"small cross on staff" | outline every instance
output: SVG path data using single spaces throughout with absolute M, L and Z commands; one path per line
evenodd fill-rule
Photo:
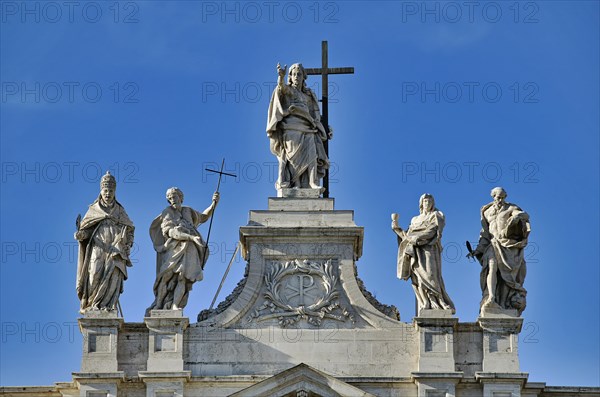
M 219 175 L 218 183 L 216 191 L 217 193 L 219 192 L 221 180 L 223 175 L 231 176 L 233 177 L 237 177 L 237 175 L 229 173 L 223 172 L 224 164 L 224 158 L 223 158 L 221 167 L 219 171 L 214 170 L 206 168 L 204 169 L 207 171 L 215 173 L 218 173 Z M 210 219 L 209 227 L 207 235 L 206 244 L 207 249 L 205 249 L 202 262 L 200 263 L 204 264 L 206 259 L 206 254 L 208 250 L 208 245 L 210 237 L 211 230 L 214 217 L 214 211 L 216 211 L 216 206 L 215 208 L 212 215 Z
M 328 41 L 322 41 L 322 64 L 321 68 L 305 68 L 307 75 L 322 75 L 322 116 L 321 121 L 327 133 L 329 133 L 328 114 L 328 74 L 354 74 L 354 67 L 346 67 L 328 68 Z M 329 170 L 327 170 L 323 182 L 323 186 L 325 190 L 323 194 L 324 199 L 329 197 Z M 327 157 L 329 157 L 328 142 L 326 139 L 324 146 Z
M 221 282 L 213 299 L 210 306 L 209 311 L 212 310 L 218 296 L 226 278 L 229 272 L 231 266 L 239 249 L 239 241 L 238 243 L 224 275 L 222 278 Z M 224 159 L 223 159 L 221 167 L 219 171 L 214 170 L 206 168 L 204 169 L 207 171 L 219 174 L 219 178 L 217 188 L 217 192 L 219 191 L 221 179 L 223 175 L 237 177 L 237 175 L 223 172 L 224 164 Z M 209 225 L 209 229 L 206 242 L 208 248 L 208 243 L 210 236 L 210 232 L 212 224 L 212 216 L 211 221 Z M 206 255 L 207 250 L 205 250 Z M 214 217 L 214 211 L 213 214 Z

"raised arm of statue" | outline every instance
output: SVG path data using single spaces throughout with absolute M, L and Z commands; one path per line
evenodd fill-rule
M 406 232 L 400 227 L 398 223 L 398 219 L 399 215 L 397 213 L 393 213 L 391 216 L 392 220 L 391 227 L 392 229 L 398 237 L 402 240 L 406 238 Z
M 398 236 L 397 277 L 406 280 L 410 279 L 417 299 L 419 314 L 422 310 L 433 309 L 449 310 L 454 313 L 454 304 L 446 292 L 442 276 L 441 237 L 445 222 L 444 214 L 436 208 L 433 196 L 429 194 L 423 194 L 419 201 L 419 215 L 412 218 L 409 229 L 405 232 L 398 226 L 398 214 L 392 214 L 392 228 Z
M 150 235 L 157 253 L 157 274 L 154 288 L 155 300 L 147 310 L 146 315 L 150 315 L 152 310 L 175 310 L 182 309 L 186 306 L 188 297 L 194 283 L 203 279 L 203 267 L 208 257 L 208 247 L 197 228 L 202 223 L 210 218 L 219 199 L 218 193 L 214 193 L 212 203 L 203 213 L 194 209 L 183 205 L 184 194 L 179 188 L 173 187 L 166 191 L 166 197 L 169 204 L 153 222 L 150 228 Z
M 213 213 L 219 201 L 220 197 L 220 196 L 219 192 L 215 192 L 213 195 L 211 204 L 206 208 L 202 214 L 207 217 L 210 217 Z
M 278 86 L 280 87 L 285 86 L 284 79 L 287 69 L 287 65 L 284 65 L 283 69 L 279 63 L 277 64 L 278 80 Z

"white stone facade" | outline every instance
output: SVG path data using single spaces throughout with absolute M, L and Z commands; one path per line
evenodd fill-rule
M 6 396 L 178 397 L 183 396 L 282 396 L 479 397 L 529 397 L 572 396 L 600 397 L 600 388 L 562 388 L 527 382 L 528 375 L 519 371 L 518 338 L 523 318 L 499 314 L 480 317 L 476 323 L 462 323 L 447 310 L 426 310 L 407 322 L 400 321 L 394 308 L 381 304 L 366 291 L 356 272 L 356 262 L 362 254 L 363 229 L 353 222 L 353 211 L 335 211 L 333 199 L 311 198 L 308 193 L 294 197 L 269 198 L 269 210 L 250 212 L 249 224 L 240 228 L 240 240 L 247 267 L 245 278 L 216 310 L 200 313 L 198 322 L 192 323 L 178 310 L 153 311 L 142 323 L 128 323 L 114 316 L 89 314 L 79 320 L 84 339 L 81 369 L 73 374 L 73 382 L 44 387 L 5 387 L 0 390 Z

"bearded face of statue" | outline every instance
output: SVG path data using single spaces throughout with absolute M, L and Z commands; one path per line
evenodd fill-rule
M 499 208 L 503 206 L 505 202 L 505 198 L 506 196 L 500 192 L 496 192 L 495 194 L 494 192 L 493 198 L 494 204 L 496 208 Z
M 170 204 L 172 208 L 177 210 L 181 209 L 182 204 L 182 200 L 180 195 L 176 192 L 169 192 L 167 196 L 167 199 Z

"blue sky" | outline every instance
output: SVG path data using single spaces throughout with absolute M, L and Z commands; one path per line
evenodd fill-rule
M 353 66 L 356 74 L 330 77 L 330 123 L 336 132 L 330 146 L 332 169 L 331 193 L 338 209 L 353 209 L 356 223 L 365 228 L 364 253 L 358 264 L 359 275 L 380 301 L 398 306 L 403 322 L 414 316 L 414 297 L 410 284 L 395 278 L 396 239 L 390 228 L 390 213 L 397 212 L 404 227 L 417 212 L 419 195 L 432 192 L 447 221 L 444 237 L 444 281 L 462 322 L 476 321 L 480 296 L 479 265 L 465 259 L 464 240 L 477 241 L 480 225 L 479 208 L 490 200 L 489 191 L 498 184 L 507 190 L 509 199 L 531 215 L 532 232 L 528 252 L 528 301 L 519 351 L 522 371 L 531 373 L 529 379 L 555 385 L 600 386 L 599 305 L 599 2 L 591 1 L 475 2 L 471 9 L 462 2 L 215 2 L 183 1 L 81 2 L 68 6 L 61 2 L 0 2 L 1 141 L 1 358 L 0 385 L 45 385 L 68 380 L 80 366 L 81 340 L 77 325 L 75 218 L 97 197 L 99 176 L 109 168 L 118 178 L 117 197 L 137 227 L 133 261 L 121 300 L 126 321 L 140 322 L 153 297 L 155 255 L 147 231 L 152 220 L 167 205 L 163 194 L 169 186 L 179 186 L 185 193 L 186 204 L 204 210 L 216 186 L 217 178 L 202 171 L 226 158 L 226 170 L 240 177 L 224 180 L 211 236 L 212 250 L 203 281 L 195 286 L 185 313 L 194 322 L 198 312 L 209 306 L 250 209 L 266 209 L 268 196 L 274 196 L 275 158 L 270 152 L 265 130 L 268 102 L 277 77 L 275 65 L 301 62 L 307 67 L 319 67 L 321 40 L 329 40 L 329 66 Z M 226 281 L 221 298 L 230 292 L 243 275 L 244 263 L 237 259 Z M 320 79 L 312 76 L 307 83 L 320 94 Z

